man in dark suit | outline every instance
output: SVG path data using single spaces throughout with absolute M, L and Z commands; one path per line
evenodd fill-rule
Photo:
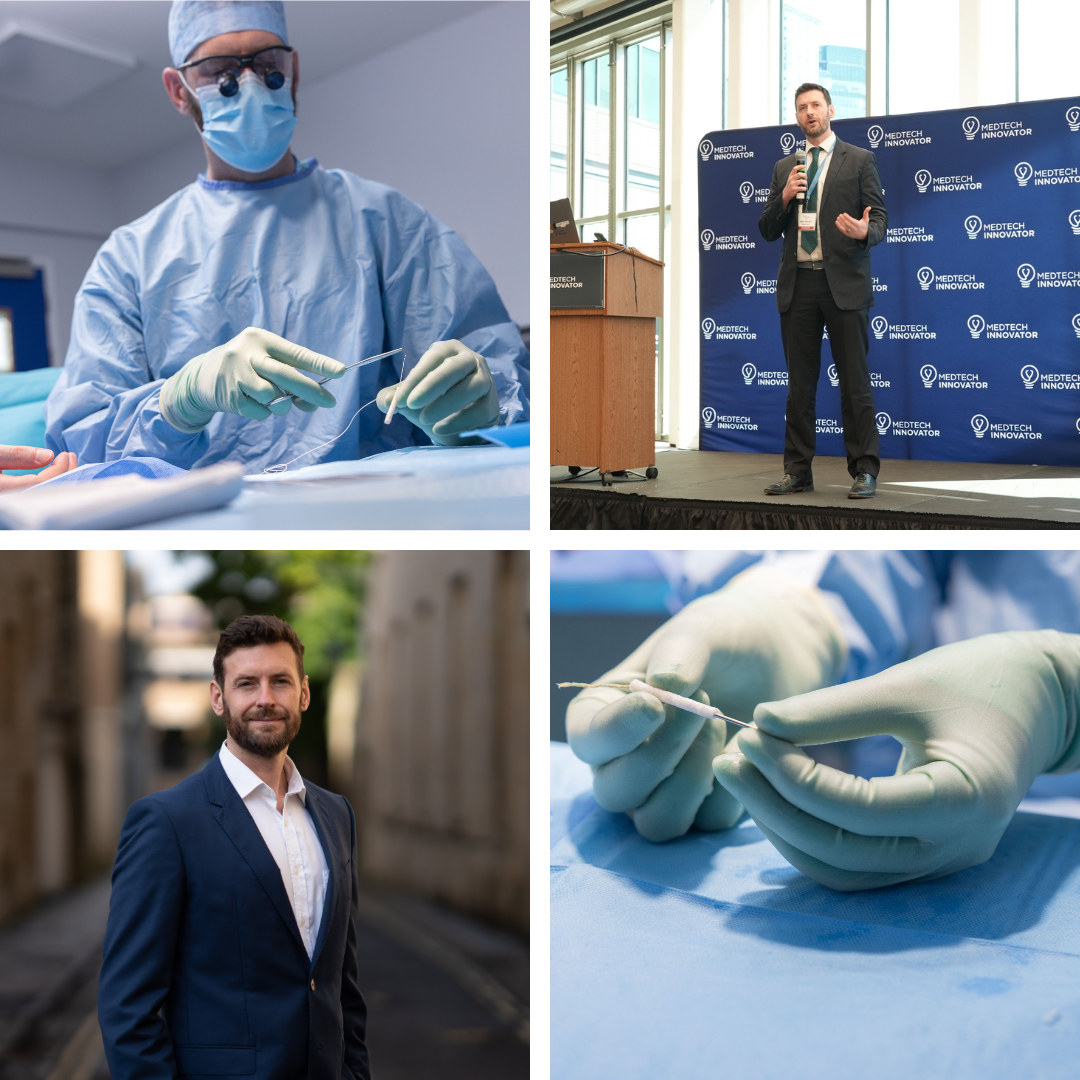
M 99 988 L 99 1019 L 112 1080 L 153 1080 L 186 1076 L 244 1076 L 273 1080 L 370 1080 L 365 1040 L 366 1008 L 358 983 L 356 944 L 356 833 L 352 809 L 344 798 L 304 782 L 286 753 L 310 700 L 301 644 L 290 625 L 270 616 L 244 616 L 223 631 L 214 660 L 211 706 L 225 721 L 228 739 L 204 769 L 171 789 L 142 798 L 130 808 L 119 841 Z
M 797 167 L 794 154 L 775 163 L 769 199 L 759 221 L 759 230 L 767 242 L 784 237 L 777 288 L 782 338 L 788 370 L 788 388 L 783 479 L 765 488 L 766 494 L 781 495 L 813 490 L 812 465 L 816 443 L 816 393 L 821 361 L 822 331 L 826 326 L 841 388 L 841 413 L 849 473 L 855 479 L 848 498 L 869 498 L 875 494 L 880 462 L 874 404 L 867 361 L 869 308 L 874 304 L 869 249 L 884 238 L 888 219 L 874 153 L 840 141 L 830 129 L 834 110 L 827 89 L 807 82 L 795 91 L 796 119 L 807 140 L 807 167 Z M 805 208 L 799 207 L 798 193 L 805 192 Z

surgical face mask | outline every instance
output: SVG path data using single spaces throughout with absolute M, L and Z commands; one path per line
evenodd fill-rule
M 202 138 L 218 157 L 240 171 L 256 174 L 267 171 L 280 161 L 288 149 L 296 122 L 291 90 L 291 79 L 287 78 L 281 88 L 271 91 L 252 71 L 245 71 L 240 75 L 238 92 L 232 97 L 224 97 L 216 86 L 205 86 L 191 93 L 198 99 L 203 119 Z

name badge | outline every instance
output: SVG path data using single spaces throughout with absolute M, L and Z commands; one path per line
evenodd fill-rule
M 798 215 L 798 229 L 801 231 L 815 231 L 816 227 L 816 212 L 800 212 Z

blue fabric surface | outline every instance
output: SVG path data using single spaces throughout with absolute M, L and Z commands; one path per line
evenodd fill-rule
M 12 446 L 24 446 L 45 447 L 44 401 L 61 374 L 61 368 L 40 368 L 24 372 L 11 372 L 0 375 L 0 444 Z
M 141 476 L 150 479 L 164 479 L 184 475 L 186 471 L 157 458 L 125 458 L 113 462 L 86 464 L 43 483 L 42 487 L 51 485 L 77 483 L 129 475 Z
M 989 862 L 933 882 L 848 894 L 834 893 L 792 869 L 748 819 L 731 831 L 691 834 L 658 846 L 638 837 L 628 817 L 600 810 L 589 793 L 591 775 L 563 744 L 552 744 L 552 1076 L 558 1080 L 652 1077 L 905 1078 L 922 1075 L 956 1078 L 1073 1077 L 1080 1039 L 1080 821 L 1018 812 Z
M 201 177 L 134 222 L 115 231 L 98 252 L 75 301 L 70 344 L 63 373 L 45 408 L 49 449 L 76 451 L 80 462 L 104 462 L 132 456 L 154 456 L 185 469 L 234 460 L 254 472 L 312 450 L 303 464 L 356 459 L 431 440 L 402 415 L 388 425 L 374 404 L 352 417 L 384 387 L 399 381 L 401 356 L 352 370 L 328 386 L 339 404 L 309 414 L 296 410 L 258 422 L 219 412 L 202 432 L 186 434 L 169 425 L 159 410 L 162 383 L 192 358 L 231 340 L 248 326 L 257 326 L 347 364 L 401 346 L 407 374 L 434 341 L 456 338 L 486 358 L 499 395 L 501 424 L 528 419 L 529 355 L 486 270 L 453 231 L 397 191 L 342 170 L 323 170 L 311 159 L 295 173 L 268 183 L 212 183 Z
M 459 433 L 461 437 L 473 436 L 482 438 L 493 444 L 505 447 L 526 447 L 530 445 L 530 426 L 528 422 L 520 423 L 466 431 Z

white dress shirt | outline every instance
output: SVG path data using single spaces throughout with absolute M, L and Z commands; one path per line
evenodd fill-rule
M 829 136 L 820 146 L 818 173 L 819 177 L 815 186 L 814 194 L 816 198 L 817 214 L 815 233 L 816 242 L 814 251 L 807 253 L 802 246 L 800 232 L 797 245 L 797 262 L 821 262 L 823 258 L 820 242 L 821 210 L 823 202 L 826 177 L 836 140 L 835 133 L 830 132 Z M 807 170 L 812 162 L 811 152 L 814 148 L 807 144 Z
M 249 812 L 278 867 L 308 956 L 312 957 L 322 917 L 329 876 L 325 854 L 306 806 L 306 788 L 293 762 L 287 756 L 285 763 L 289 784 L 281 813 L 277 812 L 275 792 L 230 751 L 226 741 L 219 754 L 223 769 Z

